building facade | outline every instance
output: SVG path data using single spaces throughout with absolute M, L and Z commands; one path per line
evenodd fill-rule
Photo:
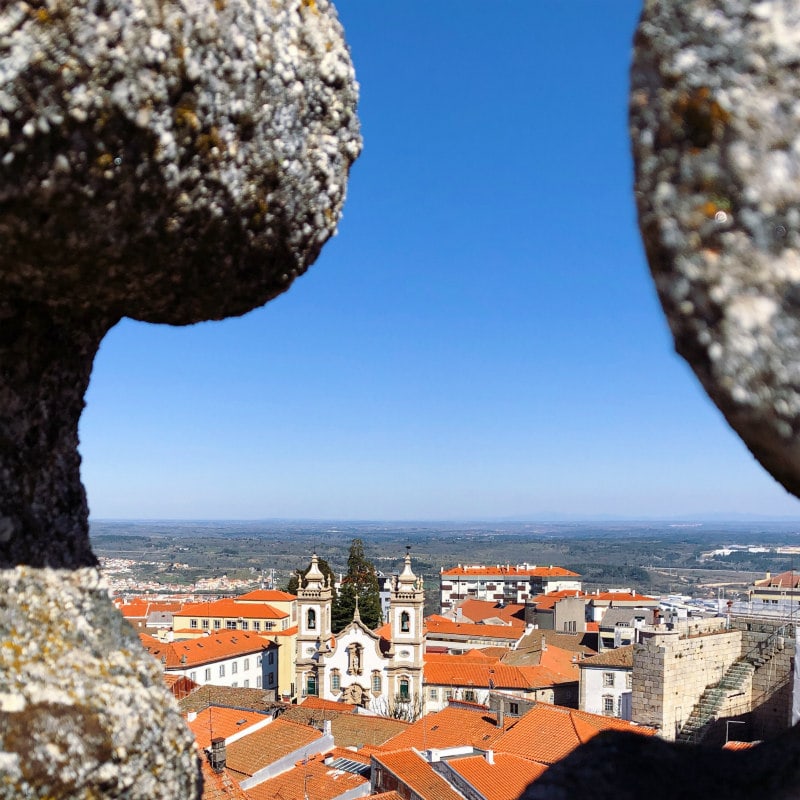
M 581 590 L 581 575 L 564 568 L 552 565 L 548 567 L 524 563 L 517 565 L 461 565 L 447 570 L 443 569 L 440 574 L 441 614 L 445 614 L 462 600 L 469 599 L 488 600 L 507 603 L 522 603 L 537 595 L 563 590 Z
M 296 684 L 299 696 L 315 696 L 365 707 L 377 712 L 395 714 L 399 705 L 410 710 L 421 709 L 424 647 L 425 639 L 423 621 L 424 593 L 422 579 L 413 574 L 410 555 L 406 556 L 403 571 L 393 579 L 390 598 L 388 622 L 376 634 L 361 621 L 357 608 L 352 622 L 336 636 L 331 631 L 332 588 L 319 569 L 317 555 L 313 554 L 310 569 L 299 588 L 297 597 L 298 621 L 296 664 Z

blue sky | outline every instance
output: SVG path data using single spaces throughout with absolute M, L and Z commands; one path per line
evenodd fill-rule
M 477 519 L 565 515 L 674 516 L 721 512 L 800 516 L 798 504 L 759 467 L 705 396 L 691 372 L 675 354 L 647 270 L 636 227 L 626 123 L 628 66 L 639 2 L 466 0 L 450 3 L 339 1 L 338 7 L 360 80 L 364 152 L 353 169 L 341 228 L 314 266 L 284 296 L 242 318 L 178 329 L 124 321 L 109 333 L 98 354 L 81 425 L 82 468 L 93 518 L 182 518 Z

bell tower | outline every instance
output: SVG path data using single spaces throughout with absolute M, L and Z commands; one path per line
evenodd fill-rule
M 425 642 L 423 615 L 424 611 L 424 594 L 423 579 L 412 572 L 410 548 L 407 548 L 403 570 L 393 581 L 390 595 L 389 618 L 391 628 L 392 660 L 387 671 L 389 698 L 413 703 L 422 712 L 423 704 L 422 689 Z
M 297 599 L 298 625 L 296 660 L 296 689 L 299 697 L 321 694 L 325 679 L 324 668 L 320 654 L 328 650 L 331 637 L 331 622 L 332 588 L 330 581 L 319 569 L 318 557 L 315 552 L 312 556 L 310 568 L 304 578 L 299 574 Z

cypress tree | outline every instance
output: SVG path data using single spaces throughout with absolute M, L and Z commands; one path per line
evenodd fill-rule
M 359 537 L 352 541 L 349 553 L 347 574 L 343 578 L 338 596 L 333 604 L 332 627 L 334 633 L 339 632 L 352 621 L 355 612 L 356 596 L 362 622 L 371 629 L 376 628 L 382 621 L 380 598 L 380 585 L 374 564 L 365 557 L 363 543 Z

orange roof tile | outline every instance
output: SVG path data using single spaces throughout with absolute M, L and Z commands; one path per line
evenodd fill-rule
M 216 773 L 211 767 L 206 758 L 201 757 L 201 767 L 203 779 L 203 787 L 202 800 L 250 800 L 249 796 L 240 787 L 236 781 L 224 770 L 220 773 Z
M 416 795 L 427 800 L 463 800 L 463 796 L 457 792 L 439 775 L 434 771 L 431 765 L 415 751 L 407 749 L 393 752 L 386 752 L 373 755 L 373 759 L 391 772 Z
M 322 736 L 321 732 L 308 726 L 284 720 L 279 718 L 267 726 L 244 737 L 228 745 L 226 749 L 227 768 L 244 776 L 251 776 L 260 769 L 313 742 Z
M 561 590 L 535 596 L 529 601 L 536 606 L 537 610 L 545 610 L 552 609 L 557 602 L 566 598 L 585 597 L 589 596 L 583 591 L 572 589 L 574 590 Z
M 297 624 L 283 630 L 262 631 L 261 635 L 266 638 L 277 637 L 288 637 L 297 634 L 299 629 Z
M 547 769 L 546 765 L 540 764 L 515 755 L 498 753 L 493 755 L 494 764 L 490 764 L 483 755 L 453 759 L 448 762 L 449 766 L 469 783 L 487 800 L 503 800 L 519 797 L 528 785 L 539 777 Z
M 441 576 L 458 576 L 462 575 L 512 577 L 580 577 L 579 574 L 562 567 L 554 566 L 546 567 L 542 566 L 508 565 L 499 565 L 485 566 L 481 565 L 467 566 L 460 566 L 441 571 Z
M 229 618 L 264 619 L 275 620 L 288 618 L 288 613 L 277 609 L 267 603 L 259 602 L 240 602 L 233 598 L 226 598 L 216 601 L 186 604 L 174 615 L 180 617 Z
M 505 625 L 487 625 L 475 623 L 458 623 L 438 615 L 432 615 L 426 619 L 427 635 L 454 636 L 462 636 L 471 638 L 492 639 L 511 641 L 516 641 L 523 635 L 524 629 L 517 626 Z
M 723 745 L 723 749 L 730 750 L 746 750 L 757 746 L 758 742 L 729 741 Z
M 487 619 L 498 618 L 511 625 L 525 626 L 523 604 L 510 604 L 502 605 L 492 601 L 485 601 L 469 598 L 458 604 L 457 608 L 461 611 L 461 615 L 465 621 L 480 622 Z
M 603 652 L 585 659 L 579 665 L 583 667 L 606 667 L 629 668 L 633 668 L 633 645 L 627 645 Z
M 405 800 L 405 798 L 396 791 L 392 791 L 369 795 L 370 800 Z
M 331 800 L 346 792 L 352 791 L 368 784 L 368 780 L 360 775 L 333 768 L 318 757 L 314 757 L 275 777 L 267 780 L 247 790 L 247 796 L 253 800 L 274 800 L 279 797 L 283 800 L 303 800 L 308 797 L 317 800 Z
M 411 748 L 422 750 L 429 748 L 443 748 L 466 745 L 484 749 L 494 747 L 493 743 L 509 728 L 517 722 L 517 718 L 507 718 L 504 727 L 498 727 L 496 717 L 483 707 L 468 708 L 449 706 L 441 711 L 426 715 L 415 722 L 404 731 L 390 739 L 384 745 L 383 750 L 391 750 Z
M 189 640 L 171 642 L 163 642 L 141 633 L 140 640 L 147 651 L 160 662 L 165 669 L 184 669 L 240 655 L 257 654 L 273 645 L 256 634 L 238 630 L 220 630 L 211 635 Z
M 125 618 L 143 618 L 147 616 L 148 603 L 140 602 L 129 602 L 118 606 L 118 609 Z
M 621 730 L 653 736 L 656 730 L 611 717 L 606 717 L 543 703 L 538 703 L 518 720 L 514 726 L 500 737 L 494 746 L 494 750 L 514 754 L 545 764 L 552 764 L 562 759 L 579 745 L 584 743 L 603 730 Z
M 529 690 L 567 681 L 577 681 L 580 676 L 574 664 L 574 675 L 566 676 L 538 666 L 524 667 L 506 665 L 496 661 L 487 663 L 463 662 L 459 655 L 441 656 L 435 661 L 426 660 L 424 667 L 424 680 L 426 685 L 455 686 L 485 688 Z
M 336 745 L 344 747 L 354 746 L 360 748 L 367 744 L 379 745 L 406 729 L 411 723 L 380 716 L 353 713 L 353 706 L 323 701 L 324 705 L 317 705 L 305 703 L 287 708 L 280 718 L 303 723 L 321 729 L 325 721 L 331 722 L 331 733 Z
M 250 602 L 254 601 L 263 602 L 292 602 L 297 600 L 296 596 L 286 592 L 278 590 L 257 589 L 243 594 L 232 599 L 237 602 Z
M 350 704 L 327 700 L 313 695 L 306 697 L 300 705 L 304 708 L 324 709 L 341 712 L 353 712 L 357 706 Z
M 267 715 L 253 711 L 214 706 L 210 706 L 203 711 L 198 713 L 194 719 L 188 722 L 188 726 L 194 735 L 197 746 L 203 749 L 210 746 L 212 738 L 219 737 L 227 738 L 258 723 L 262 723 L 271 718 Z

